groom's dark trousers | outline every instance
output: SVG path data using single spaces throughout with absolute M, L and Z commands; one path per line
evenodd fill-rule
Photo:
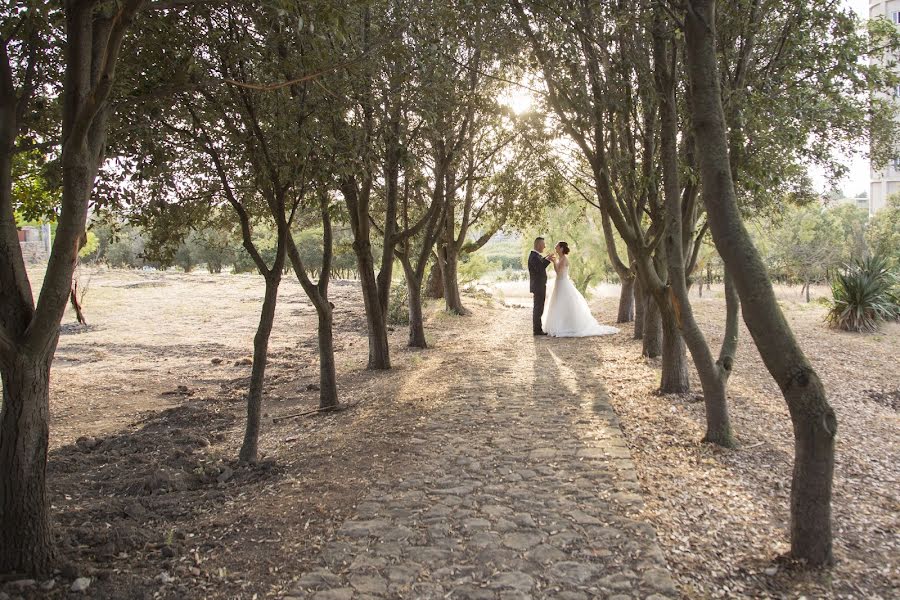
M 530 290 L 533 295 L 534 304 L 533 309 L 533 333 L 538 334 L 542 333 L 542 326 L 541 319 L 544 309 L 546 297 L 546 291 L 547 277 L 546 268 L 551 262 L 535 251 L 533 251 L 529 254 L 528 265 L 530 284 Z

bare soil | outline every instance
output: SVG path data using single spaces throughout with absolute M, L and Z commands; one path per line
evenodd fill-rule
M 1 588 L 10 596 L 64 598 L 76 576 L 93 578 L 83 598 L 246 598 L 282 596 L 375 482 L 399 478 L 411 469 L 409 439 L 422 430 L 449 390 L 465 388 L 467 368 L 445 369 L 441 349 L 465 343 L 473 365 L 493 360 L 486 340 L 497 335 L 495 311 L 521 310 L 481 296 L 465 298 L 474 315 L 455 318 L 429 306 L 426 330 L 432 349 L 408 351 L 403 326 L 391 334 L 394 369 L 383 374 L 365 371 L 367 344 L 361 297 L 354 282 L 334 282 L 331 295 L 336 307 L 335 347 L 343 412 L 272 420 L 316 407 L 318 375 L 314 311 L 296 282 L 285 279 L 280 298 L 268 369 L 261 463 L 251 466 L 235 462 L 242 436 L 250 352 L 263 290 L 257 277 L 98 270 L 81 274 L 88 327 L 78 326 L 66 315 L 52 376 L 49 482 L 61 571 L 50 581 Z M 829 571 L 807 571 L 778 558 L 788 549 L 786 533 L 792 449 L 791 427 L 784 404 L 744 330 L 731 391 L 732 420 L 742 447 L 728 451 L 702 444 L 703 406 L 693 396 L 657 397 L 658 364 L 642 359 L 629 331 L 597 340 L 603 359 L 598 369 L 629 443 L 645 496 L 644 517 L 653 524 L 683 597 L 893 597 L 900 586 L 898 527 L 898 418 L 900 326 L 890 325 L 880 334 L 859 336 L 832 331 L 824 327 L 822 306 L 801 304 L 786 295 L 784 311 L 826 385 L 839 422 L 834 511 L 837 565 Z M 700 320 L 715 344 L 721 337 L 724 303 L 715 290 L 694 301 Z M 601 317 L 615 314 L 615 300 L 605 295 L 593 304 Z

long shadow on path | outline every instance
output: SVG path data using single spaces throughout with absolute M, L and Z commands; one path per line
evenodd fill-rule
M 658 599 L 678 596 L 651 527 L 635 516 L 642 500 L 629 453 L 596 371 L 598 339 L 564 340 L 526 337 L 528 313 L 514 310 L 497 312 L 489 333 L 480 337 L 488 347 L 447 348 L 449 372 L 460 381 L 432 415 L 413 448 L 415 471 L 396 480 L 379 482 L 323 548 L 319 567 L 301 575 L 289 597 L 323 600 L 361 598 L 457 598 L 478 599 L 648 597 Z

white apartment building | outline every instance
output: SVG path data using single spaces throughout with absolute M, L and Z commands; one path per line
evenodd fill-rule
M 884 206 L 888 197 L 900 191 L 900 157 L 896 157 L 881 171 L 870 169 L 869 214 L 873 214 Z M 874 18 L 882 16 L 887 18 L 900 27 L 900 0 L 869 0 L 869 18 Z M 900 97 L 900 87 L 894 91 L 894 95 Z

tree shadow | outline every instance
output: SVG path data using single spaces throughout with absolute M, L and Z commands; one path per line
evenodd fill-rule
M 189 542 L 186 532 L 193 530 L 197 519 L 213 513 L 240 495 L 252 496 L 260 492 L 258 484 L 278 479 L 283 471 L 272 462 L 254 465 L 238 464 L 215 449 L 239 420 L 232 414 L 215 409 L 215 403 L 205 406 L 190 404 L 148 414 L 133 424 L 136 429 L 98 438 L 80 438 L 74 443 L 52 450 L 48 462 L 48 485 L 58 546 L 64 564 L 88 565 L 86 570 L 113 568 L 126 557 L 150 551 L 172 559 L 186 553 Z

